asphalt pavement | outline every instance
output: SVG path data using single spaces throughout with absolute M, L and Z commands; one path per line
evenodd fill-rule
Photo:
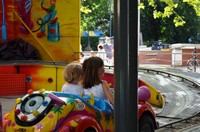
M 144 68 L 156 70 L 172 73 L 176 75 L 184 77 L 194 81 L 200 84 L 200 67 L 196 67 L 196 71 L 188 70 L 187 67 L 183 66 L 183 67 L 178 66 L 160 65 L 140 65 L 139 68 Z M 164 127 L 157 130 L 155 131 L 158 132 L 200 132 L 200 119 L 199 117 L 195 117 L 194 120 L 191 120 L 187 122 L 182 122 L 176 125 L 173 125 L 173 127 Z M 183 112 L 182 114 L 184 115 L 187 114 Z M 190 107 L 193 108 L 195 107 Z M 196 123 L 193 123 L 194 122 Z
M 11 111 L 11 110 L 13 107 L 15 103 L 17 98 L 22 97 L 20 96 L 2 96 L 4 97 L 0 97 L 0 101 L 2 106 L 2 115 L 4 115 L 10 111 Z

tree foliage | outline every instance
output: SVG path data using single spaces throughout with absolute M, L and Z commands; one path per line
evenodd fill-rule
M 176 27 L 181 26 L 182 26 L 187 22 L 184 20 L 184 16 L 183 16 L 176 11 L 176 9 L 178 9 L 181 3 L 186 3 L 192 7 L 196 11 L 196 15 L 199 16 L 200 16 L 200 1 L 198 0 L 148 0 L 148 6 L 151 6 L 153 9 L 153 14 L 154 18 L 168 18 L 172 16 L 173 14 L 173 21 Z M 159 7 L 160 3 L 159 5 L 160 2 L 163 6 L 164 5 L 162 10 L 161 11 Z M 140 7 L 144 8 L 143 3 L 140 3 Z
M 144 10 L 141 10 L 141 30 L 143 34 L 143 40 L 147 42 L 152 43 L 152 41 L 161 39 L 166 42 L 171 43 L 188 42 L 188 37 L 194 36 L 200 32 L 200 18 L 199 20 L 200 12 L 200 0 L 140 0 L 139 8 Z M 110 10 L 112 13 L 112 19 L 113 17 L 113 0 L 81 0 L 81 31 L 101 30 L 105 35 L 109 35 L 110 21 Z M 110 5 L 112 2 L 112 6 L 111 4 L 112 9 L 110 9 Z
M 145 1 L 147 0 L 141 0 L 140 6 L 139 6 L 141 10 L 141 30 L 143 34 L 143 40 L 147 42 L 152 43 L 152 41 L 161 39 L 169 43 L 178 43 L 183 42 L 187 43 L 188 42 L 188 38 L 200 32 L 200 27 L 199 29 L 200 24 L 200 19 L 198 12 L 196 12 L 200 9 L 195 9 L 194 2 L 194 0 L 188 1 L 190 0 L 182 0 L 184 1 L 176 0 L 151 0 Z
M 106 35 L 109 35 L 110 17 L 110 11 L 114 11 L 109 7 L 113 7 L 113 0 L 82 0 L 81 5 L 82 3 L 81 12 L 81 30 L 83 31 L 100 30 Z M 111 6 L 109 5 L 112 4 Z M 112 15 L 113 17 L 113 12 Z

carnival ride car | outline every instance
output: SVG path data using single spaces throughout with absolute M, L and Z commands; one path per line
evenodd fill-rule
M 16 99 L 16 103 L 12 110 L 4 116 L 3 127 L 5 132 L 16 131 L 25 131 L 34 132 L 38 131 L 43 132 L 51 131 L 68 132 L 114 132 L 114 110 L 113 106 L 106 101 L 92 95 L 75 95 L 68 93 L 51 91 L 47 91 L 43 89 L 38 91 L 29 90 L 27 94 L 21 98 Z M 158 127 L 158 125 L 155 119 L 155 114 L 150 104 L 147 102 L 150 98 L 151 94 L 149 89 L 145 86 L 138 87 L 139 102 L 138 106 L 139 114 L 138 112 L 139 124 L 139 131 L 146 131 L 148 130 L 153 131 Z

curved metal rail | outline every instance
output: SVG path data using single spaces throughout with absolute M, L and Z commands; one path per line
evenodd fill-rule
M 195 88 L 199 87 L 200 89 L 200 83 L 196 81 L 186 77 L 184 75 L 180 75 L 175 73 L 161 70 L 155 69 L 142 68 L 138 68 L 138 72 L 142 71 L 146 71 L 148 73 L 154 73 L 165 76 L 170 77 L 175 77 L 180 78 L 182 82 L 185 82 L 191 85 Z M 170 119 L 170 122 L 163 125 L 160 125 L 158 129 L 163 128 L 169 128 L 169 127 L 173 128 L 173 125 L 179 125 L 177 124 L 186 122 L 189 123 L 188 121 L 195 118 L 196 117 L 200 117 L 200 111 L 198 112 L 194 113 L 196 114 L 190 114 L 192 115 L 185 118 L 169 117 L 165 116 L 161 116 L 157 115 L 158 118 L 166 119 Z M 113 71 L 114 67 L 112 66 L 105 66 L 109 72 L 109 70 L 111 70 L 113 74 Z M 185 126 L 184 124 L 183 129 Z
M 167 77 L 172 77 L 172 76 L 180 78 L 183 81 L 188 82 L 192 84 L 195 88 L 200 86 L 200 83 L 191 79 L 189 79 L 186 77 L 179 75 L 178 75 L 175 73 L 164 71 L 153 69 L 143 68 L 139 68 L 138 71 L 146 71 L 148 73 L 153 72 L 160 75 L 167 75 Z M 176 121 L 172 121 L 169 123 L 165 124 L 161 126 L 160 125 L 158 129 L 160 128 L 169 127 L 169 126 L 171 127 L 176 124 L 181 123 L 185 121 L 186 122 L 191 119 L 195 117 L 199 117 L 200 115 L 200 111 L 196 113 L 195 114 L 185 118 L 178 118 L 172 117 L 162 116 L 158 116 L 156 117 L 164 118 L 168 118 L 172 120 L 174 119 Z
M 176 73 L 173 73 L 165 71 L 158 70 L 145 68 L 139 68 L 139 70 L 147 71 L 149 73 L 150 72 L 154 72 L 158 74 L 163 73 L 161 74 L 165 74 L 169 77 L 173 76 L 176 77 L 183 79 L 181 80 L 183 81 L 187 81 L 193 84 L 194 87 L 196 87 L 200 86 L 200 83 L 191 79 L 189 79 L 183 76 L 175 74 Z
M 174 124 L 177 124 L 185 121 L 186 122 L 191 119 L 200 115 L 200 112 L 197 113 L 189 117 L 181 119 L 179 119 L 176 121 L 171 122 L 167 124 L 160 126 L 158 127 L 160 128 L 169 127 L 167 126 L 173 127 Z M 173 119 L 172 117 L 171 119 Z M 169 118 L 170 118 L 170 117 L 169 116 Z

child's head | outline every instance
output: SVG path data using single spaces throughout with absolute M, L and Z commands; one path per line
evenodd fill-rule
M 110 42 L 110 37 L 107 36 L 106 39 L 106 43 L 109 44 Z
M 90 51 L 90 57 L 95 57 L 96 55 L 94 51 Z
M 65 81 L 69 83 L 76 84 L 80 81 L 81 78 L 82 68 L 81 64 L 77 63 L 70 63 L 69 65 L 68 63 L 64 71 L 64 77 Z
M 98 50 L 103 50 L 103 45 L 101 44 L 98 45 Z
M 82 68 L 83 74 L 82 72 L 83 82 L 83 87 L 86 88 L 90 88 L 95 85 L 97 85 L 101 83 L 101 80 L 104 74 L 104 64 L 102 59 L 98 57 L 91 57 L 89 58 L 85 60 L 84 60 Z

